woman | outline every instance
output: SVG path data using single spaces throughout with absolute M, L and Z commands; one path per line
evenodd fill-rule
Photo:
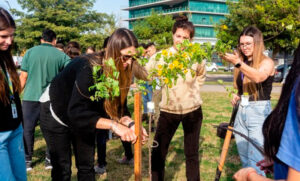
M 200 86 L 204 83 L 206 70 L 205 72 L 204 62 L 200 65 L 196 64 L 192 66 L 197 71 L 197 75 L 193 77 L 190 73 L 187 74 L 185 80 L 181 77 L 177 80 L 177 84 L 171 88 L 163 87 L 162 90 L 162 100 L 160 103 L 160 115 L 154 140 L 158 142 L 158 147 L 152 149 L 152 180 L 164 180 L 164 171 L 166 155 L 167 155 L 170 142 L 176 131 L 180 122 L 182 122 L 184 133 L 184 149 L 186 160 L 186 174 L 187 180 L 200 180 L 199 163 L 199 155 L 198 151 L 199 147 L 199 142 L 200 130 L 202 122 L 202 110 L 201 108 L 202 100 L 200 96 Z M 193 38 L 195 30 L 193 24 L 185 19 L 177 20 L 173 26 L 173 46 L 166 50 L 173 53 L 177 52 L 176 45 L 180 44 L 186 39 L 190 40 Z M 154 54 L 146 66 L 148 72 L 159 65 L 164 63 L 163 58 L 156 62 Z M 168 92 L 169 96 L 167 96 L 167 90 Z
M 72 59 L 80 55 L 81 53 L 81 48 L 79 43 L 75 41 L 70 41 L 66 46 L 64 49 L 64 52 Z
M 11 53 L 11 46 L 13 42 L 14 33 L 16 28 L 15 23 L 11 15 L 7 11 L 0 7 L 0 113 L 1 117 L 0 126 L 0 158 L 1 162 L 0 173 L 0 180 L 27 180 L 26 173 L 25 156 L 24 152 L 23 139 L 23 129 L 21 124 L 22 120 L 21 102 L 20 101 L 19 94 L 21 90 L 20 82 L 18 76 Z
M 273 171 L 274 169 L 274 179 L 282 179 L 290 181 L 294 180 L 296 181 L 300 180 L 300 44 L 295 53 L 295 57 L 289 73 L 286 78 L 285 84 L 283 86 L 281 95 L 275 108 L 267 118 L 263 126 L 263 134 L 265 139 L 264 143 L 264 147 L 266 158 L 266 160 L 259 163 L 263 170 L 268 166 L 273 166 L 267 163 L 274 162 Z M 241 181 L 260 181 L 271 180 L 257 174 L 255 170 L 251 168 L 244 168 L 237 172 L 234 176 L 235 179 Z
M 52 180 L 70 180 L 71 176 L 71 142 L 73 146 L 78 172 L 78 180 L 95 180 L 94 169 L 95 133 L 97 129 L 110 129 L 118 135 L 125 141 L 135 142 L 137 137 L 134 133 L 134 129 L 133 122 L 130 117 L 123 115 L 128 115 L 128 110 L 126 104 L 126 100 L 132 76 L 132 65 L 135 64 L 132 57 L 135 53 L 138 45 L 137 40 L 131 31 L 122 28 L 115 31 L 112 35 L 105 53 L 105 57 L 101 54 L 96 54 L 88 55 L 76 58 L 52 81 L 49 90 L 50 101 L 43 103 L 41 113 L 41 127 L 50 151 L 52 166 L 53 164 L 52 175 Z M 110 58 L 114 59 L 117 68 L 120 73 L 119 80 L 120 92 L 120 96 L 113 99 L 102 99 L 98 101 L 91 101 L 90 96 L 95 94 L 88 89 L 94 84 L 93 78 L 92 67 L 100 65 L 104 67 L 102 73 L 106 75 L 110 73 L 108 68 L 102 64 Z
M 234 76 L 234 85 L 238 90 L 238 94 L 233 96 L 231 103 L 235 105 L 237 101 L 241 100 L 236 117 L 234 125 L 234 129 L 244 134 L 253 140 L 258 145 L 262 147 L 263 143 L 262 126 L 266 117 L 268 116 L 271 111 L 270 97 L 275 70 L 273 60 L 263 54 L 264 49 L 263 36 L 260 30 L 254 26 L 250 26 L 245 28 L 239 36 L 238 49 L 234 54 L 226 53 L 223 57 L 224 60 L 235 65 Z M 256 162 L 262 159 L 263 157 L 259 151 L 255 147 L 240 136 L 236 134 L 235 137 L 238 150 L 243 167 L 253 167 L 261 174 L 265 174 L 256 166 Z

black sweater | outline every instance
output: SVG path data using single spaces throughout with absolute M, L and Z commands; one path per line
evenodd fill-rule
M 0 101 L 0 132 L 14 130 L 18 127 L 23 120 L 22 114 L 21 103 L 18 93 L 14 93 L 14 97 L 18 115 L 18 118 L 14 119 L 13 120 L 12 113 L 11 104 L 5 105 L 4 104 L 4 103 Z M 2 70 L 6 71 L 4 65 L 2 61 L 0 61 L 1 69 L 0 68 L 0 72 L 2 75 Z M 6 92 L 7 98 L 9 98 L 9 89 L 7 89 Z
M 77 133 L 94 133 L 96 128 L 96 124 L 99 118 L 108 118 L 108 117 L 104 109 L 104 99 L 99 101 L 91 101 L 89 97 L 95 93 L 88 90 L 94 83 L 92 73 L 92 69 L 88 61 L 85 58 L 79 57 L 71 61 L 63 71 L 54 78 L 50 86 L 49 92 L 51 105 L 53 110 L 58 117 L 67 125 Z M 125 110 L 125 115 L 129 115 L 128 109 L 126 105 Z

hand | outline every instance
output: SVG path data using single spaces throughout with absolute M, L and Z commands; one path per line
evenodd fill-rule
M 233 64 L 234 65 L 240 62 L 242 62 L 240 57 L 238 53 L 236 51 L 232 54 L 230 53 L 226 53 L 222 56 L 220 57 L 223 59 L 228 62 Z
M 121 137 L 121 140 L 129 142 L 134 142 L 132 143 L 136 142 L 137 136 L 135 134 L 134 130 L 131 129 L 121 124 L 117 123 L 115 123 L 115 124 L 112 128 L 112 129 L 115 133 Z
M 239 171 L 234 174 L 233 179 L 235 179 L 237 181 L 248 181 L 248 174 L 251 170 L 251 172 L 255 171 L 255 173 L 256 173 L 255 169 L 254 169 L 250 167 L 246 168 L 244 168 L 239 170 Z
M 130 85 L 130 88 L 134 88 L 133 89 L 137 88 L 137 87 L 136 83 L 134 83 Z
M 148 139 L 147 140 L 148 135 L 145 128 L 143 126 L 142 128 L 142 135 L 141 133 L 142 139 L 142 144 L 145 144 L 146 143 Z M 135 131 L 135 126 L 132 126 L 130 129 L 134 131 Z
M 133 121 L 129 116 L 125 116 L 120 119 L 120 123 L 128 127 L 129 123 Z
M 231 103 L 234 107 L 236 105 L 238 100 L 240 100 L 240 96 L 239 96 L 235 94 L 233 94 L 233 97 L 231 101 Z
M 265 158 L 265 159 L 258 162 L 257 163 L 256 165 L 261 168 L 259 169 L 263 171 L 266 173 L 273 173 L 273 161 L 271 161 Z

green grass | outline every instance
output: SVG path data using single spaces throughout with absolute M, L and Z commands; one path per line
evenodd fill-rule
M 223 144 L 221 139 L 216 136 L 216 130 L 213 126 L 223 122 L 229 122 L 232 108 L 229 102 L 229 99 L 226 93 L 218 93 L 208 92 L 201 94 L 204 102 L 203 107 L 203 116 L 204 116 L 199 143 L 200 145 L 199 151 L 200 167 L 201 180 L 205 181 L 209 181 L 213 180 Z M 180 125 L 170 145 L 169 151 L 166 162 L 165 181 L 178 180 L 186 180 L 185 173 L 185 162 L 183 146 L 183 133 L 182 126 Z M 132 166 L 121 165 L 117 163 L 117 159 L 121 158 L 123 153 L 123 148 L 119 139 L 108 141 L 107 148 L 107 170 L 108 170 L 107 174 L 100 177 L 98 175 L 96 179 L 100 181 L 109 180 L 134 180 L 134 171 Z M 44 171 L 44 155 L 46 146 L 39 127 L 37 127 L 35 135 L 35 144 L 33 161 L 34 163 L 34 170 L 28 174 L 28 181 L 51 180 L 49 171 Z M 225 165 L 221 178 L 222 181 L 228 181 L 232 180 L 232 175 L 241 167 L 235 143 L 232 140 Z M 148 150 L 147 145 L 144 145 L 142 152 L 143 154 L 142 163 L 143 171 L 142 169 L 143 180 L 148 180 Z M 72 176 L 72 180 L 76 180 L 76 171 L 74 158 L 73 156 Z M 274 106 L 278 99 L 279 95 L 277 94 L 272 95 L 272 105 Z M 129 100 L 131 110 L 133 108 L 132 101 L 132 97 Z

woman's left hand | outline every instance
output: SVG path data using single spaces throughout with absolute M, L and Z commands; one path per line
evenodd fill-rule
M 249 173 L 252 172 L 256 172 L 255 169 L 254 169 L 250 167 L 246 168 L 243 168 L 238 171 L 234 174 L 233 179 L 235 179 L 237 181 L 248 181 L 248 177 L 247 179 Z

